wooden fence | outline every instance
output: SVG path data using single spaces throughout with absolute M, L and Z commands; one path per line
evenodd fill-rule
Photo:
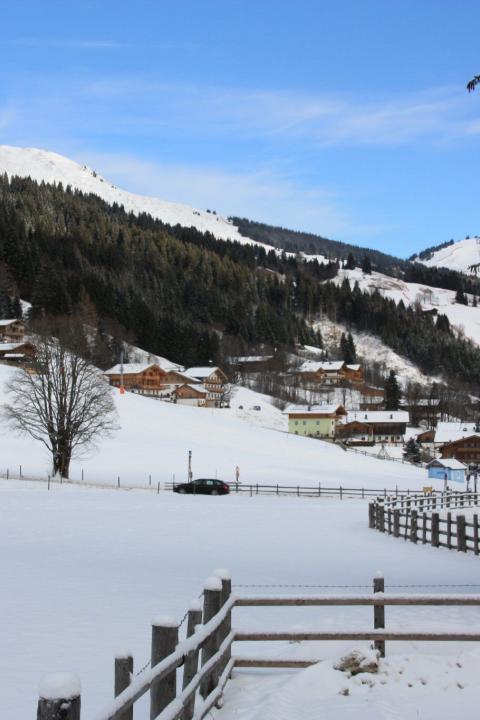
M 386 500 L 390 495 L 393 489 L 353 488 L 340 486 L 336 487 L 330 487 L 320 484 L 310 486 L 269 484 L 254 484 L 229 482 L 230 493 L 241 494 L 246 494 L 250 496 L 259 495 L 274 495 L 281 496 L 285 495 L 301 497 L 313 497 L 336 498 L 342 499 L 351 498 L 363 499 L 383 496 Z M 395 495 L 409 497 L 431 497 L 431 495 L 441 494 L 439 490 L 427 493 L 423 490 L 409 490 L 401 491 L 397 488 L 393 491 Z M 173 491 L 180 483 L 166 482 L 162 485 L 164 490 Z
M 203 594 L 203 613 L 200 603 L 193 603 L 186 616 L 188 620 L 185 639 L 179 642 L 179 625 L 170 618 L 161 617 L 153 622 L 150 667 L 133 676 L 133 657 L 121 653 L 115 660 L 114 701 L 96 716 L 96 720 L 132 720 L 134 703 L 146 694 L 150 693 L 150 720 L 202 720 L 213 707 L 221 702 L 224 689 L 234 667 L 301 668 L 317 663 L 319 659 L 266 658 L 261 656 L 232 657 L 232 642 L 273 641 L 372 641 L 381 656 L 385 656 L 385 641 L 480 641 L 480 632 L 431 632 L 424 630 L 385 630 L 385 606 L 480 606 L 480 594 L 385 594 L 384 577 L 376 576 L 373 581 L 373 593 L 353 595 L 281 595 L 233 596 L 230 576 L 224 571 L 207 581 Z M 250 630 L 237 631 L 232 626 L 232 610 L 236 607 L 282 607 L 328 606 L 373 606 L 373 627 L 362 630 L 305 631 L 279 630 L 274 631 Z M 63 676 L 60 684 L 55 675 L 41 682 L 36 720 L 80 720 L 81 705 L 80 684 L 75 676 Z M 183 665 L 182 687 L 177 687 L 177 669 Z M 64 687 L 63 693 L 52 694 L 52 687 Z M 48 688 L 44 695 L 41 688 Z
M 329 487 L 320 483 L 311 486 L 293 485 L 247 483 L 239 482 L 227 482 L 231 493 L 238 494 L 245 494 L 250 496 L 261 495 L 336 498 L 343 499 L 350 498 L 364 499 L 382 496 L 386 499 L 393 494 L 399 497 L 424 496 L 425 492 L 421 490 L 401 490 L 389 488 L 352 488 L 340 486 L 336 487 Z M 76 485 L 84 487 L 106 489 L 139 490 L 147 491 L 153 494 L 159 494 L 163 491 L 171 491 L 180 484 L 173 480 L 165 481 L 156 481 L 151 474 L 147 476 L 145 484 L 131 484 L 125 477 L 115 476 L 111 482 L 96 482 L 92 479 L 86 479 L 82 470 L 80 479 L 59 479 L 55 477 L 26 474 L 21 466 L 14 470 L 8 468 L 0 471 L 0 479 L 39 482 L 44 483 L 47 489 L 60 484 Z M 441 494 L 440 491 L 433 490 L 433 495 Z
M 463 552 L 472 552 L 476 555 L 480 553 L 478 513 L 474 513 L 468 518 L 462 514 L 453 513 L 450 511 L 478 506 L 480 501 L 480 494 L 472 492 L 444 492 L 432 496 L 416 497 L 408 496 L 390 497 L 380 497 L 374 502 L 369 503 L 369 527 L 377 530 L 414 543 L 429 544 L 433 547 L 443 547 Z M 436 510 L 448 510 L 441 514 Z

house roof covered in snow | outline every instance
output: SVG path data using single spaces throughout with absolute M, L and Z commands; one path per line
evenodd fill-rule
M 323 404 L 321 405 L 293 405 L 287 406 L 283 413 L 288 415 L 292 414 L 311 414 L 316 416 L 320 415 L 327 416 L 336 414 L 345 415 L 347 414 L 343 406 L 339 404 Z
M 265 362 L 273 359 L 274 355 L 266 355 L 262 356 L 258 355 L 256 356 L 245 356 L 233 357 L 229 358 L 230 362 L 235 363 L 248 363 Z
M 360 364 L 348 364 L 346 367 L 351 370 L 354 371 L 356 371 L 360 370 L 361 366 Z
M 359 411 L 349 412 L 347 418 L 346 422 L 352 422 L 356 421 L 368 423 L 408 423 L 409 419 L 409 414 L 405 411 L 380 411 L 374 410 L 372 411 Z
M 10 325 L 16 322 L 21 322 L 19 319 L 15 318 L 13 319 L 4 319 L 0 320 L 0 327 L 5 327 Z
M 221 369 L 217 366 L 200 366 L 196 367 L 191 367 L 186 369 L 185 373 L 191 377 L 196 378 L 206 378 L 213 374 L 216 370 L 217 371 Z
M 19 341 L 21 342 L 11 343 L 0 343 L 0 353 L 11 352 L 17 349 L 22 347 L 31 345 L 32 344 L 27 341 Z
M 462 422 L 464 423 L 454 422 L 438 422 L 435 433 L 434 442 L 440 444 L 451 442 L 454 442 L 473 435 L 480 435 L 480 433 L 475 433 L 475 423 L 469 422 L 470 423 Z
M 125 375 L 134 374 L 138 374 L 153 366 L 157 366 L 156 363 L 123 363 L 123 371 L 122 369 L 122 365 L 120 364 L 115 365 L 104 373 L 106 375 L 117 375 L 123 373 Z
M 465 469 L 468 467 L 456 459 L 435 459 L 426 464 L 427 469 L 432 466 L 438 467 L 438 466 L 446 468 L 456 470 L 461 469 Z
M 307 360 L 298 368 L 298 372 L 310 372 L 312 373 L 320 371 L 328 372 L 339 371 L 344 367 L 345 363 L 342 361 L 317 361 Z

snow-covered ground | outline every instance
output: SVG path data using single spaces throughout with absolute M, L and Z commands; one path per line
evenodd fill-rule
M 353 270 L 340 270 L 334 282 L 340 284 L 347 276 L 352 287 L 357 280 L 361 290 L 371 292 L 377 290 L 386 297 L 392 298 L 397 303 L 402 299 L 405 305 L 410 305 L 419 302 L 424 310 L 436 309 L 439 313 L 447 316 L 451 324 L 461 331 L 476 344 L 480 345 L 480 307 L 467 306 L 455 303 L 455 291 L 438 288 L 434 288 L 416 283 L 407 283 L 400 279 L 394 278 L 375 272 L 368 274 L 363 273 L 358 267 Z M 469 297 L 470 303 L 473 298 Z
M 396 353 L 378 338 L 370 334 L 356 331 L 340 323 L 332 321 L 325 316 L 314 325 L 321 331 L 322 337 L 327 347 L 333 347 L 338 348 L 342 333 L 351 332 L 359 359 L 365 358 L 366 360 L 384 364 L 386 368 L 395 370 L 402 385 L 409 381 L 421 383 L 427 385 L 431 383 L 435 378 L 425 375 L 412 363 Z M 368 290 L 373 290 L 373 286 L 369 286 Z M 352 287 L 354 282 L 352 278 Z
M 395 463 L 389 464 L 373 458 L 359 458 L 329 443 L 261 427 L 262 423 L 280 424 L 279 411 L 264 402 L 260 402 L 261 412 L 250 409 L 258 402 L 258 394 L 252 393 L 256 401 L 240 402 L 248 410 L 202 408 L 183 406 L 128 393 L 122 395 L 112 388 L 118 413 L 119 431 L 111 438 L 100 442 L 97 451 L 72 463 L 71 478 L 80 481 L 83 469 L 85 482 L 115 484 L 119 475 L 123 485 L 146 485 L 151 475 L 153 485 L 173 480 L 182 481 L 186 479 L 188 451 L 192 451 L 194 477 L 217 477 L 233 482 L 237 465 L 240 470 L 240 480 L 246 483 L 300 485 L 342 486 L 384 488 L 421 488 L 425 483 L 425 471 Z M 41 444 L 30 439 L 13 436 L 6 426 L 0 422 L 0 472 L 6 469 L 17 470 L 21 463 L 23 474 L 46 476 L 49 472 L 49 459 Z M 0 365 L 0 408 L 5 399 L 4 383 L 12 369 Z M 250 398 L 250 391 L 242 389 L 238 397 Z M 236 415 L 247 413 L 247 418 Z
M 433 253 L 429 259 L 425 259 L 421 261 L 424 265 L 431 267 L 443 267 L 447 268 L 468 274 L 470 266 L 480 263 L 480 238 L 476 236 L 463 239 L 452 244 Z
M 149 658 L 150 620 L 158 613 L 182 617 L 191 599 L 200 593 L 205 579 L 217 566 L 230 568 L 234 584 L 362 585 L 366 593 L 377 570 L 384 569 L 387 585 L 475 584 L 477 560 L 474 556 L 403 542 L 368 529 L 366 504 L 359 501 L 339 501 L 299 498 L 178 496 L 170 493 L 152 494 L 137 490 L 127 492 L 56 485 L 49 493 L 44 484 L 0 481 L 2 569 L 0 604 L 2 651 L 0 658 L 0 717 L 9 720 L 34 717 L 38 679 L 46 672 L 65 671 L 78 673 L 82 681 L 82 714 L 91 719 L 113 696 L 113 655 L 122 647 L 132 651 L 137 672 Z M 470 688 L 472 673 L 480 671 L 479 658 L 462 661 L 473 666 L 465 673 L 452 665 L 450 678 L 431 679 L 441 666 L 433 664 L 433 655 L 451 653 L 452 664 L 464 649 L 455 644 L 387 644 L 387 654 L 410 655 L 410 670 L 393 687 L 391 701 L 397 705 L 397 713 L 381 717 L 403 717 L 401 708 L 422 692 L 422 702 L 438 702 L 438 694 L 448 699 L 464 696 L 440 691 L 443 684 L 453 688 L 454 679 Z M 291 608 L 275 609 L 247 608 L 235 611 L 234 624 L 237 628 L 308 628 L 372 627 L 372 608 Z M 387 608 L 387 627 L 455 628 L 476 627 L 480 618 L 478 609 Z M 255 715 L 253 688 L 261 681 L 258 675 L 235 674 L 221 718 L 309 718 L 311 695 L 305 692 L 306 710 L 294 715 L 287 703 L 283 715 L 274 713 L 274 697 L 265 705 L 265 715 Z M 348 650 L 352 643 L 298 643 L 259 647 L 244 643 L 235 648 L 235 654 L 252 653 L 322 658 Z M 305 683 L 313 694 L 317 693 L 314 670 L 305 680 L 290 674 L 291 681 L 264 678 L 263 700 L 273 682 L 294 690 Z M 291 588 L 278 588 L 279 593 L 364 591 L 355 589 Z M 428 685 L 423 690 L 415 679 L 415 689 L 407 696 L 405 677 L 421 677 L 425 671 Z M 357 688 L 345 707 L 356 699 L 365 702 L 367 688 Z M 236 715 L 232 701 L 245 704 L 247 696 L 251 705 Z M 259 587 L 235 588 L 238 593 L 259 593 Z M 140 705 L 136 720 L 147 719 L 146 705 Z M 332 703 L 345 699 L 336 695 L 337 684 L 331 684 Z M 377 689 L 379 703 L 386 688 Z M 451 720 L 452 712 L 436 716 Z M 319 667 L 319 679 L 325 676 Z

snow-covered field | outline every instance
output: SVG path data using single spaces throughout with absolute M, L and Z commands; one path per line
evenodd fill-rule
M 0 481 L 2 569 L 0 604 L 2 651 L 0 658 L 0 717 L 9 720 L 34 717 L 38 679 L 47 671 L 71 671 L 80 675 L 83 688 L 83 716 L 90 718 L 109 701 L 113 692 L 113 656 L 120 647 L 133 651 L 136 671 L 149 659 L 150 621 L 158 613 L 181 617 L 215 567 L 229 567 L 234 584 L 370 585 L 376 571 L 383 569 L 387 585 L 468 584 L 476 582 L 478 560 L 473 556 L 406 543 L 367 529 L 367 504 L 356 501 L 231 496 L 210 498 L 147 493 L 140 490 L 122 491 L 56 486 L 48 492 L 44 484 Z M 409 670 L 403 679 L 394 674 L 391 685 L 370 691 L 360 687 L 347 699 L 337 695 L 337 683 L 322 684 L 329 674 L 323 669 L 280 679 L 236 672 L 221 718 L 311 718 L 311 701 L 324 692 L 335 706 L 342 700 L 350 713 L 370 696 L 385 713 L 368 717 L 430 717 L 424 713 L 403 715 L 399 703 L 409 707 L 410 698 L 440 705 L 439 698 L 463 699 L 453 686 L 457 680 L 466 686 L 465 696 L 478 698 L 478 689 L 471 690 L 473 667 L 480 669 L 478 658 L 461 660 L 472 666 L 466 675 L 455 664 L 457 654 L 468 652 L 456 645 L 417 644 L 415 659 L 413 644 L 387 645 L 388 655 L 410 655 Z M 311 627 L 372 627 L 371 608 L 318 609 L 306 608 L 276 609 L 247 608 L 235 611 L 234 623 L 237 628 Z M 387 609 L 387 627 L 460 628 L 477 626 L 480 612 L 474 609 Z M 282 643 L 277 647 L 256 647 L 255 652 L 320 658 L 336 655 L 352 646 L 348 643 L 330 644 Z M 266 695 L 273 684 L 282 686 L 283 712 Z M 296 714 L 288 703 L 289 693 L 308 704 Z M 416 677 L 411 695 L 404 697 L 407 678 Z M 235 649 L 237 655 L 255 650 L 244 643 Z M 265 715 L 253 706 L 262 693 Z M 441 662 L 451 664 L 449 677 L 434 675 L 445 670 Z M 146 707 L 140 705 L 137 720 L 148 718 Z M 256 588 L 236 588 L 241 593 L 263 592 Z M 301 589 L 300 592 L 335 592 L 327 589 Z M 279 593 L 299 592 L 296 588 L 278 588 Z M 436 654 L 451 654 L 442 661 L 433 661 Z M 427 687 L 420 687 L 421 676 L 426 675 Z M 437 714 L 436 718 L 452 718 L 450 713 Z M 444 686 L 454 690 L 447 696 Z M 403 661 L 392 659 L 394 667 Z
M 192 451 L 194 477 L 218 477 L 227 481 L 234 481 L 236 466 L 240 468 L 240 480 L 246 483 L 300 485 L 342 486 L 384 488 L 422 488 L 425 483 L 425 471 L 414 467 L 356 456 L 326 442 L 297 436 L 255 425 L 250 421 L 255 418 L 259 424 L 280 424 L 281 412 L 264 402 L 260 402 L 261 411 L 253 411 L 253 405 L 258 403 L 258 394 L 241 388 L 235 402 L 244 405 L 244 409 L 212 409 L 181 406 L 128 393 L 121 395 L 113 389 L 119 420 L 119 430 L 113 437 L 100 443 L 97 451 L 72 463 L 71 478 L 80 481 L 83 469 L 85 482 L 115 485 L 119 476 L 122 485 L 147 485 L 151 474 L 152 485 L 172 480 L 181 481 L 186 480 L 188 451 Z M 41 444 L 27 438 L 15 437 L 0 421 L 0 473 L 7 468 L 17 472 L 20 464 L 25 475 L 46 477 L 49 472 L 49 459 Z M 12 369 L 0 365 L 0 407 L 4 400 L 4 383 Z

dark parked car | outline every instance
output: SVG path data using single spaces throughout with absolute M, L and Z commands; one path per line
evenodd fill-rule
M 229 493 L 230 491 L 229 485 L 220 480 L 214 479 L 196 479 L 194 481 L 177 485 L 174 486 L 173 490 L 178 493 L 185 494 L 196 494 L 219 495 L 224 495 Z

